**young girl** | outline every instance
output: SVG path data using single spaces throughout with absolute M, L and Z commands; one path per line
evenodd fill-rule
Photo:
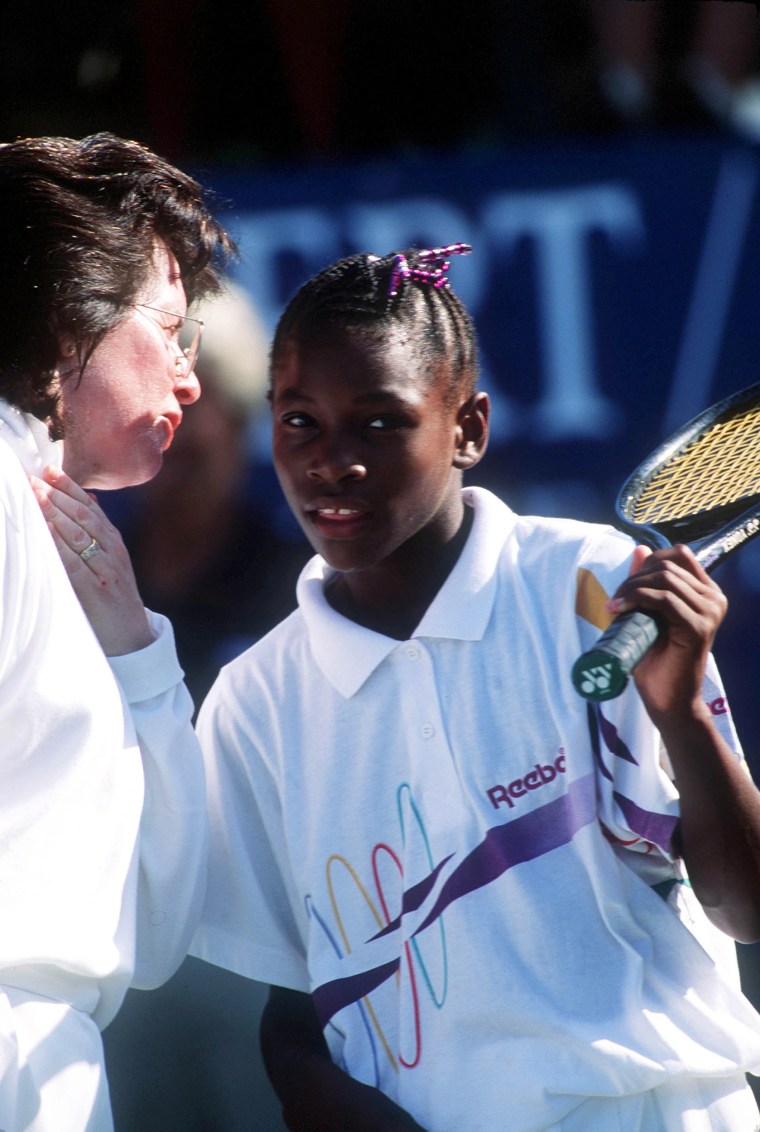
M 607 527 L 517 515 L 486 490 L 462 487 L 462 475 L 481 460 L 488 437 L 489 399 L 476 388 L 476 349 L 472 321 L 448 284 L 448 257 L 470 249 L 455 247 L 343 259 L 307 282 L 282 315 L 271 350 L 274 462 L 286 498 L 317 553 L 298 581 L 298 610 L 221 673 L 202 710 L 199 731 L 207 761 L 212 843 L 208 896 L 194 954 L 274 986 L 261 1033 L 268 1069 L 292 1129 L 393 1129 L 621 1132 L 750 1132 L 759 1118 L 744 1072 L 760 1070 L 760 1018 L 739 992 L 733 942 L 760 936 L 760 799 L 744 768 L 728 715 L 709 709 L 723 695 L 709 652 L 727 602 L 685 547 L 649 554 Z M 603 709 L 589 709 L 571 687 L 571 664 L 614 612 L 634 607 L 655 611 L 669 629 L 636 671 L 636 685 Z

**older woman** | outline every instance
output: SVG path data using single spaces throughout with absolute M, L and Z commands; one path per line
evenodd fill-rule
M 104 1132 L 112 1127 L 99 1030 L 113 1018 L 129 985 L 152 987 L 166 980 L 184 958 L 204 886 L 206 840 L 202 769 L 191 725 L 192 704 L 182 681 L 169 623 L 143 609 L 121 539 L 86 488 L 114 488 L 143 482 L 156 474 L 186 407 L 200 396 L 194 370 L 201 325 L 184 351 L 178 344 L 189 301 L 218 287 L 214 259 L 233 250 L 196 182 L 134 142 L 103 134 L 77 141 L 64 138 L 25 139 L 0 147 L 0 303 L 4 316 L 0 347 L 0 729 L 0 1127 L 5 1132 Z M 89 594 L 84 612 L 76 591 Z

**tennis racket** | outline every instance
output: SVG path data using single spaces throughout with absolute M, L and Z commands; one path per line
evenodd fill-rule
M 614 508 L 621 526 L 637 539 L 655 549 L 678 543 L 688 544 L 703 567 L 710 572 L 727 556 L 760 533 L 760 382 L 728 397 L 706 409 L 659 446 L 639 466 L 621 488 Z M 657 638 L 660 630 L 656 620 L 644 611 L 630 611 L 616 617 L 591 650 L 581 655 L 572 668 L 572 680 L 577 691 L 586 699 L 599 702 L 619 696 L 633 670 Z

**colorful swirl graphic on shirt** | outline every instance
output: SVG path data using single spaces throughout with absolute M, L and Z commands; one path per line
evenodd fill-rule
M 568 843 L 582 827 L 597 821 L 594 772 L 569 783 L 564 793 L 539 808 L 492 827 L 472 850 L 433 862 L 426 828 L 408 785 L 402 785 L 397 792 L 401 853 L 386 843 L 375 844 L 366 870 L 373 876 L 371 888 L 347 858 L 333 854 L 325 865 L 330 912 L 307 900 L 308 909 L 340 959 L 382 940 L 390 940 L 390 959 L 313 987 L 312 997 L 323 1027 L 345 1007 L 358 1007 L 377 1062 L 380 1050 L 394 1069 L 415 1067 L 423 1055 L 421 999 L 423 992 L 438 1010 L 445 1006 L 448 976 L 444 912 L 450 905 L 499 879 L 507 870 Z M 402 999 L 393 1012 L 403 1019 L 407 1010 L 412 1011 L 414 1040 L 410 1049 L 393 1050 L 370 997 L 374 991 L 384 990 L 392 978 Z M 420 880 L 406 887 L 401 863 L 405 844 L 411 836 L 421 839 L 430 872 Z M 352 908 L 335 896 L 338 881 L 344 898 L 351 892 L 369 912 L 377 930 L 363 938 L 352 938 L 348 930 Z M 398 875 L 402 879 L 400 910 L 389 907 L 389 882 Z M 431 939 L 437 940 L 436 953 L 431 950 Z
M 419 1062 L 422 1051 L 422 1036 L 420 998 L 424 993 L 435 1008 L 440 1009 L 446 1001 L 448 976 L 445 927 L 441 916 L 432 937 L 437 952 L 434 965 L 427 959 L 420 941 L 412 937 L 403 943 L 403 957 L 383 979 L 393 976 L 405 1011 L 412 1011 L 414 1040 L 412 1048 L 406 1051 L 393 1049 L 367 993 L 356 1001 L 377 1062 L 379 1050 L 393 1068 L 414 1068 Z M 372 878 L 371 885 L 366 884 L 355 867 L 345 857 L 335 854 L 326 863 L 326 879 L 333 930 L 311 901 L 308 908 L 338 956 L 348 955 L 366 940 L 351 940 L 349 933 L 350 914 L 342 907 L 337 894 L 336 876 L 341 872 L 348 879 L 360 901 L 366 905 L 380 933 L 391 925 L 397 912 L 390 904 L 404 887 L 404 873 L 401 853 L 386 843 L 377 843 L 372 850 L 368 868 Z M 416 840 L 426 859 L 432 877 L 441 870 L 435 868 L 425 825 L 408 784 L 402 784 L 397 791 L 397 808 L 401 852 L 412 837 Z

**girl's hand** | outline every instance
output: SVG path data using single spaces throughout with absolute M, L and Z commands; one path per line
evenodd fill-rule
M 664 631 L 634 671 L 635 683 L 667 749 L 679 797 L 678 850 L 683 858 L 692 888 L 710 920 L 729 936 L 746 943 L 760 940 L 760 794 L 734 752 L 722 737 L 702 696 L 702 682 L 707 657 L 727 607 L 726 598 L 685 546 L 678 546 L 651 553 L 641 546 L 634 552 L 630 574 L 607 606 L 612 613 L 639 607 L 657 616 Z
M 94 495 L 83 490 L 61 470 L 52 467 L 44 469 L 43 479 L 31 475 L 30 482 L 73 588 L 107 657 L 122 655 L 147 647 L 155 637 L 139 594 L 130 559 L 119 533 L 100 508 Z
M 702 683 L 707 659 L 717 630 L 725 615 L 727 604 L 724 594 L 699 564 L 692 551 L 686 546 L 679 545 L 654 552 L 643 546 L 636 547 L 632 558 L 630 574 L 608 603 L 608 610 L 613 613 L 642 609 L 656 616 L 663 629 L 659 638 L 634 671 L 635 682 L 653 720 L 660 727 L 666 718 L 702 712 Z

